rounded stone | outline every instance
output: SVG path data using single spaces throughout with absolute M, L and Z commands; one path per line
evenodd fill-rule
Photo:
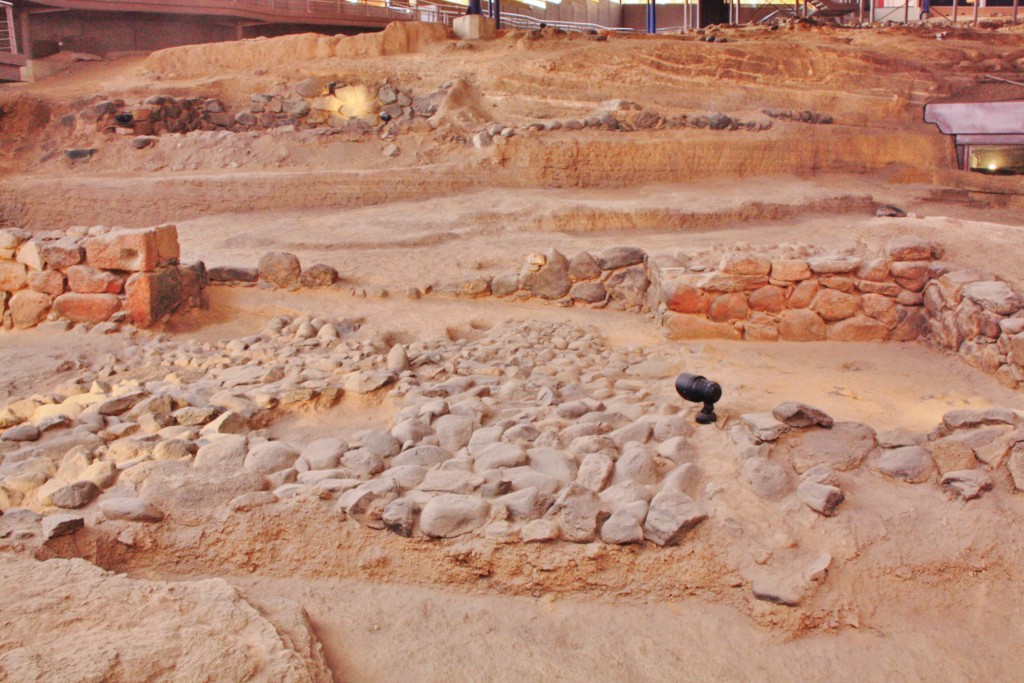
M 455 494 L 443 494 L 429 501 L 423 508 L 420 518 L 420 528 L 428 536 L 439 538 L 450 538 L 468 533 L 482 526 L 488 517 L 489 505 L 483 500 L 474 496 Z
M 299 282 L 301 271 L 301 266 L 298 258 L 293 254 L 282 252 L 268 252 L 261 257 L 258 263 L 259 278 L 277 287 L 284 288 L 295 284 Z

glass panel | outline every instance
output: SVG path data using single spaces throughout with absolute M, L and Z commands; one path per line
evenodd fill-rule
M 968 166 L 969 170 L 981 173 L 997 175 L 1013 175 L 1024 174 L 1024 145 L 1007 145 L 1005 146 L 971 146 Z

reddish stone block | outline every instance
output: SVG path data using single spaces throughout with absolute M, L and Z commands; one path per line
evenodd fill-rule
M 144 230 L 120 230 L 88 239 L 85 243 L 86 257 L 87 264 L 95 268 L 138 272 L 155 270 L 159 261 L 159 254 L 156 231 L 152 229 Z
M 68 293 L 56 298 L 53 305 L 54 311 L 58 316 L 74 322 L 99 323 L 108 320 L 122 308 L 120 298 L 114 294 L 92 293 L 94 294 Z
M 707 293 L 687 282 L 679 282 L 677 283 L 666 283 L 669 293 L 666 303 L 670 310 L 681 313 L 694 314 L 704 314 L 712 298 Z
M 27 284 L 27 268 L 24 264 L 11 261 L 0 261 L 0 290 L 11 292 L 23 289 Z
M 726 323 L 717 323 L 700 316 L 670 313 L 665 316 L 663 323 L 667 330 L 668 337 L 673 340 L 708 339 L 720 339 L 737 340 L 741 339 L 741 334 L 733 325 Z
M 740 252 L 724 254 L 718 269 L 723 273 L 743 275 L 768 276 L 772 268 L 772 262 L 768 257 L 756 254 Z
M 889 335 L 888 327 L 881 322 L 864 316 L 858 315 L 841 321 L 832 326 L 828 334 L 830 339 L 836 341 L 852 342 L 885 341 Z
M 895 261 L 890 264 L 891 272 L 894 278 L 899 285 L 911 291 L 921 291 L 927 283 L 929 278 L 929 269 L 930 263 L 927 261 Z
M 805 280 L 811 278 L 811 272 L 808 264 L 806 260 L 788 259 L 773 261 L 771 265 L 771 280 L 793 282 Z
M 757 311 L 775 313 L 781 313 L 785 308 L 785 290 L 779 287 L 769 285 L 756 290 L 749 296 L 749 305 L 752 310 Z
M 126 305 L 129 320 L 132 324 L 142 327 L 151 326 L 168 314 L 174 311 L 183 302 L 181 277 L 177 268 L 168 268 L 157 272 L 137 273 L 129 278 L 125 286 L 127 296 Z
M 819 286 L 816 280 L 804 280 L 795 286 L 788 299 L 787 303 L 790 308 L 795 309 L 802 309 L 807 308 L 815 297 L 819 290 Z
M 57 296 L 63 293 L 65 289 L 65 281 L 64 276 L 61 272 L 52 270 L 47 270 L 43 271 L 32 271 L 28 273 L 27 280 L 28 284 L 31 289 L 53 296 Z
M 746 296 L 739 293 L 733 293 L 729 294 L 723 294 L 715 298 L 710 304 L 707 315 L 709 319 L 715 322 L 726 322 L 736 320 L 743 320 L 748 316 L 749 310 Z
M 816 295 L 810 307 L 826 321 L 837 321 L 852 317 L 860 310 L 860 297 L 832 289 L 823 289 Z
M 179 268 L 179 273 L 181 284 L 182 298 L 185 300 L 192 298 L 198 298 L 203 295 L 203 291 L 207 285 L 207 275 L 204 262 L 200 261 L 188 266 Z
M 788 341 L 813 341 L 824 340 L 827 335 L 827 329 L 824 320 L 812 311 L 804 309 L 786 310 L 781 316 L 778 328 L 781 339 Z
M 14 294 L 9 301 L 9 306 L 14 326 L 21 329 L 33 327 L 37 325 L 46 318 L 53 300 L 49 295 L 29 289 L 25 289 Z
M 84 257 L 83 249 L 74 238 L 64 238 L 53 242 L 42 242 L 39 246 L 40 253 L 48 268 L 53 269 L 64 269 L 81 263 Z
M 71 266 L 67 271 L 68 282 L 70 290 L 77 293 L 102 293 L 117 294 L 121 292 L 124 285 L 124 278 L 109 272 L 100 270 L 85 265 Z
M 158 255 L 161 265 L 176 265 L 180 256 L 180 246 L 176 226 L 172 225 L 163 225 L 154 228 L 157 246 Z

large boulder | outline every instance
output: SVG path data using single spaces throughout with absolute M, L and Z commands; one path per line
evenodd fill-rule
M 291 467 L 299 456 L 298 452 L 286 443 L 279 441 L 269 441 L 257 445 L 250 449 L 244 460 L 244 468 L 262 474 L 270 474 Z
M 684 534 L 698 525 L 708 517 L 706 507 L 685 494 L 675 491 L 662 491 L 653 498 L 643 527 L 644 537 L 660 546 L 673 545 L 679 542 Z
M 879 458 L 876 464 L 878 471 L 887 476 L 912 483 L 921 483 L 927 481 L 934 469 L 934 463 L 931 455 L 928 450 L 919 446 L 908 446 L 885 451 Z
M 450 538 L 468 533 L 480 527 L 486 521 L 489 510 L 489 504 L 477 496 L 454 494 L 443 494 L 429 501 L 423 508 L 420 518 L 420 528 L 428 536 L 439 538 Z
M 867 425 L 850 422 L 837 422 L 831 429 L 813 428 L 783 436 L 773 450 L 773 458 L 780 461 L 788 460 L 796 471 L 801 473 L 819 464 L 826 464 L 839 471 L 851 470 L 860 466 L 863 461 L 876 447 L 875 434 L 873 429 Z
M 282 252 L 268 252 L 261 257 L 258 263 L 258 271 L 260 279 L 280 288 L 285 288 L 297 284 L 301 274 L 301 266 L 298 258 L 293 254 Z
M 546 299 L 558 299 L 566 295 L 569 291 L 572 283 L 569 274 L 569 263 L 565 256 L 556 250 L 551 249 L 545 252 L 530 255 L 520 274 L 520 285 L 534 296 Z
M 547 514 L 557 520 L 559 525 L 561 538 L 570 542 L 588 543 L 596 539 L 599 524 L 608 516 L 603 512 L 601 501 L 592 490 L 584 486 L 573 483 L 563 489 Z

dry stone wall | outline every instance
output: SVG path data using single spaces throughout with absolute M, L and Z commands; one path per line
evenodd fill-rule
M 450 81 L 431 91 L 418 93 L 391 83 L 349 83 L 326 76 L 314 76 L 290 86 L 283 85 L 272 92 L 252 93 L 247 105 L 233 107 L 218 98 L 156 95 L 139 102 L 98 97 L 59 119 L 62 126 L 84 132 L 95 131 L 113 135 L 134 136 L 131 144 L 139 150 L 153 145 L 161 135 L 201 132 L 318 129 L 325 133 L 345 134 L 356 140 L 378 132 L 387 140 L 405 132 L 426 132 L 443 127 L 458 140 L 482 149 L 523 132 L 537 133 L 582 130 L 588 128 L 622 132 L 685 128 L 757 132 L 770 128 L 774 118 L 831 124 L 831 117 L 813 112 L 783 112 L 766 109 L 758 120 L 741 120 L 721 112 L 660 113 L 619 98 L 599 103 L 592 111 L 555 119 L 529 121 L 516 124 L 492 121 L 488 111 L 480 104 L 480 91 L 460 79 Z M 69 149 L 64 153 L 71 159 L 91 158 L 96 149 Z
M 834 254 L 795 258 L 748 251 L 726 253 L 716 270 L 694 272 L 691 268 L 656 261 L 650 269 L 655 286 L 647 304 L 674 339 L 708 338 L 801 341 L 910 341 L 922 337 L 927 330 L 922 291 L 930 278 L 933 259 L 939 255 L 937 247 L 925 240 L 907 237 L 892 241 L 881 256 L 874 258 Z
M 941 247 L 921 238 L 907 235 L 891 240 L 879 256 L 832 254 L 798 256 L 784 250 L 759 252 L 746 247 L 727 252 L 713 269 L 702 263 L 686 264 L 676 257 L 651 257 L 639 248 L 615 247 L 595 255 L 584 252 L 570 258 L 553 249 L 528 255 L 520 272 L 446 285 L 438 291 L 467 297 L 492 296 L 547 300 L 563 306 L 607 307 L 653 314 L 673 339 L 717 339 L 765 341 L 924 341 L 935 347 L 956 353 L 968 364 L 998 376 L 1004 384 L 1018 389 L 1024 381 L 1024 297 L 991 273 L 975 271 L 941 260 Z
M 180 250 L 176 228 L 173 224 L 138 230 L 117 230 L 104 227 L 78 228 L 34 235 L 16 228 L 0 230 L 0 313 L 3 330 L 33 328 L 47 320 L 89 324 L 115 324 L 125 321 L 140 327 L 149 327 L 184 306 L 203 305 L 206 274 L 202 262 L 187 266 L 179 266 Z

